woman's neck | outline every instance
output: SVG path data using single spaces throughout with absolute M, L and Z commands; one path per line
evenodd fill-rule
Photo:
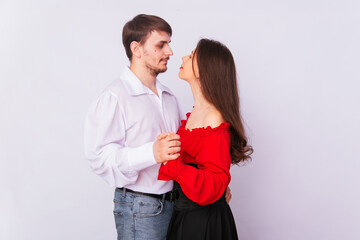
M 207 109 L 213 107 L 213 106 L 214 105 L 207 101 L 203 94 L 201 90 L 200 84 L 196 83 L 192 84 L 190 84 L 194 100 L 194 110 L 202 110 Z

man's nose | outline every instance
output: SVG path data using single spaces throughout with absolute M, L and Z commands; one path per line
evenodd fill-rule
M 167 52 L 166 53 L 170 56 L 174 55 L 173 54 L 173 52 L 170 46 L 167 46 Z

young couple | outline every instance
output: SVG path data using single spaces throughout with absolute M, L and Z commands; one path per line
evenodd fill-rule
M 123 27 L 123 43 L 131 66 L 124 68 L 120 78 L 112 83 L 89 108 L 85 126 L 85 152 L 93 171 L 115 188 L 114 213 L 118 239 L 238 239 L 237 232 L 231 211 L 227 202 L 231 197 L 228 187 L 230 180 L 230 166 L 250 158 L 253 149 L 248 145 L 239 111 L 239 101 L 234 60 L 228 48 L 219 42 L 207 39 L 201 39 L 193 51 L 188 55 L 183 57 L 179 77 L 190 84 L 194 99 L 194 108 L 186 117 L 181 115 L 177 100 L 171 91 L 156 79 L 157 75 L 167 70 L 167 62 L 173 53 L 169 45 L 172 33 L 170 25 L 160 17 L 140 13 Z

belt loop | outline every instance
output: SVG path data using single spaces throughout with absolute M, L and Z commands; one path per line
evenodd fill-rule
M 170 196 L 170 200 L 168 201 L 173 202 L 174 202 L 175 198 L 175 197 L 174 193 L 175 195 L 174 190 L 173 190 L 169 192 Z
M 122 197 L 124 198 L 126 195 L 126 189 L 127 188 L 123 187 Z
M 165 192 L 162 196 L 161 202 L 164 203 L 166 195 L 166 194 Z

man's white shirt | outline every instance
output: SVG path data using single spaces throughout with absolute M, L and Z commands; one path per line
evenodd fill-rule
M 122 72 L 120 79 L 115 81 L 107 87 L 97 100 L 92 103 L 89 108 L 85 123 L 85 154 L 90 163 L 91 169 L 113 187 L 125 187 L 136 191 L 150 193 L 161 194 L 172 190 L 173 185 L 173 181 L 161 181 L 157 180 L 158 172 L 160 165 L 156 163 L 153 153 L 153 146 L 157 135 L 163 132 L 177 132 L 180 124 L 181 116 L 181 111 L 176 98 L 168 88 L 156 80 L 156 87 L 158 92 L 158 96 L 145 86 L 141 82 L 127 66 Z

